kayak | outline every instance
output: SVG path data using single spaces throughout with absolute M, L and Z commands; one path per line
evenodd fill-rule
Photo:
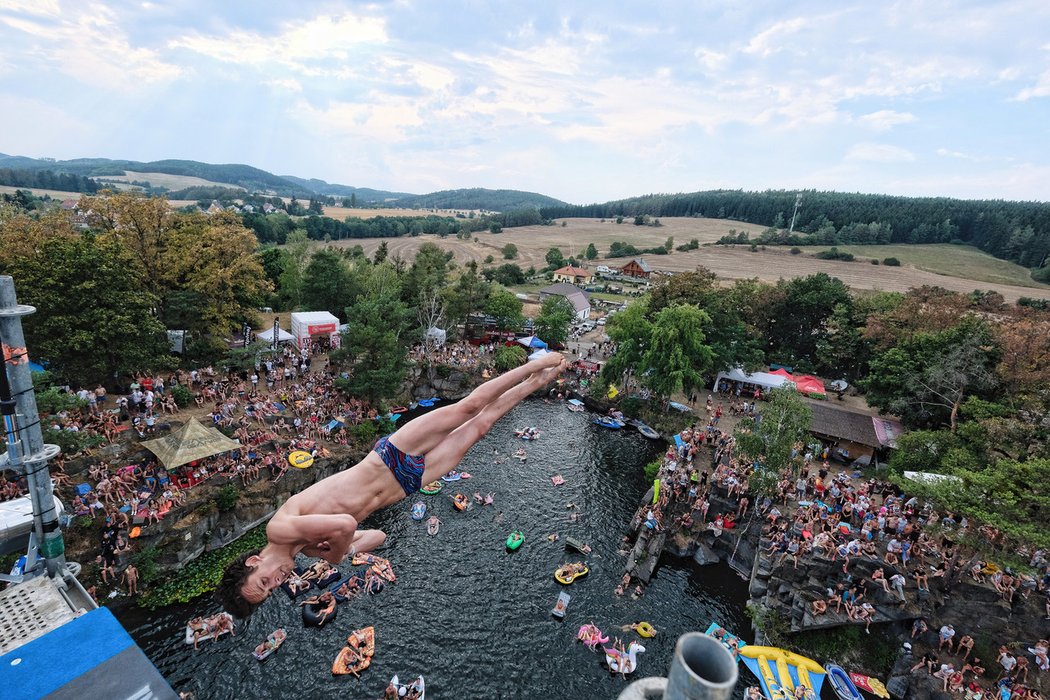
M 425 504 L 422 501 L 414 503 L 411 509 L 411 516 L 414 521 L 421 521 L 425 517 L 427 508 Z
M 271 655 L 282 645 L 286 638 L 286 633 L 284 629 L 280 628 L 271 633 L 265 641 L 258 646 L 252 653 L 257 660 L 262 661 Z
M 516 550 L 521 546 L 524 541 L 524 535 L 522 531 L 518 530 L 511 533 L 506 540 L 506 548 L 512 551 Z
M 551 612 L 552 615 L 559 618 L 564 618 L 566 613 L 567 607 L 572 597 L 565 591 L 560 592 L 555 606 Z
M 660 435 L 659 432 L 647 425 L 643 424 L 636 427 L 638 432 L 648 439 L 654 439 L 652 440 L 660 439 Z
M 468 507 L 469 503 L 467 497 L 460 493 L 457 493 L 453 499 L 453 503 L 455 508 L 460 511 L 464 511 Z
M 827 673 L 827 678 L 837 696 L 842 700 L 863 700 L 863 697 L 856 686 L 845 671 L 840 666 L 833 664 L 826 664 L 824 667 Z
M 401 684 L 397 675 L 394 675 L 389 683 L 395 690 L 398 697 L 407 697 L 409 692 L 415 691 L 417 693 L 414 697 L 420 700 L 424 700 L 425 696 L 425 684 L 423 676 L 418 676 L 411 684 L 405 685 Z
M 619 429 L 623 428 L 625 424 L 621 421 L 610 417 L 600 416 L 601 417 L 596 417 L 591 421 L 595 424 L 610 429 Z
M 433 495 L 438 493 L 443 489 L 443 484 L 439 481 L 433 481 L 420 488 L 420 493 L 427 495 Z
M 574 571 L 569 569 L 569 565 L 564 565 L 556 570 L 553 577 L 560 583 L 567 585 L 571 584 L 577 579 L 586 575 L 589 571 L 589 567 L 581 563 L 577 563 L 577 567 L 583 568 Z

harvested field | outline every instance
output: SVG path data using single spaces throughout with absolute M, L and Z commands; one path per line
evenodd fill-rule
M 566 256 L 580 255 L 592 241 L 604 256 L 613 241 L 627 242 L 639 248 L 654 247 L 662 244 L 668 236 L 674 236 L 676 246 L 697 238 L 701 244 L 713 242 L 733 229 L 759 233 L 763 227 L 725 220 L 690 218 L 663 218 L 661 227 L 638 227 L 628 223 L 600 222 L 593 219 L 567 219 L 568 226 L 537 226 L 508 229 L 503 234 L 477 233 L 478 242 L 430 236 L 378 239 L 359 239 L 339 241 L 332 244 L 345 248 L 360 244 L 369 255 L 385 240 L 391 256 L 398 255 L 409 262 L 423 243 L 430 242 L 453 252 L 456 260 L 462 263 L 472 259 L 480 261 L 492 254 L 495 265 L 504 263 L 500 249 L 508 243 L 514 243 L 520 251 L 514 262 L 525 269 L 545 267 L 544 257 L 549 247 L 559 247 Z M 876 266 L 864 261 L 848 262 L 820 260 L 807 255 L 791 255 L 788 248 L 772 247 L 754 252 L 747 246 L 706 246 L 694 251 L 673 253 L 666 256 L 644 256 L 654 269 L 679 272 L 693 270 L 700 266 L 710 269 L 720 278 L 730 280 L 756 277 L 771 282 L 823 272 L 839 278 L 850 287 L 859 290 L 905 291 L 923 285 L 933 285 L 963 293 L 981 289 L 999 292 L 1009 304 L 1024 296 L 1050 300 L 1050 287 L 1028 288 L 1016 285 L 966 279 L 924 270 L 906 263 L 903 256 L 892 254 L 906 264 L 899 267 Z M 591 264 L 623 265 L 627 260 L 600 257 Z
M 78 192 L 71 192 L 54 190 L 31 187 L 20 187 L 0 185 L 0 193 L 13 194 L 18 190 L 28 190 L 33 194 L 40 197 L 47 195 L 55 199 L 61 200 L 70 199 L 79 199 L 83 194 Z
M 469 214 L 469 210 L 436 210 L 414 209 L 382 208 L 375 209 L 363 208 L 350 208 L 338 206 L 323 206 L 324 215 L 339 220 L 343 220 L 347 217 L 367 219 L 379 216 L 390 217 L 402 216 L 409 217 L 424 217 L 432 215 L 443 217 L 455 217 L 457 213 Z
M 909 265 L 921 270 L 981 282 L 1011 285 L 1041 289 L 1050 289 L 1032 279 L 1028 269 L 1014 263 L 996 258 L 972 246 L 944 244 L 918 244 L 914 245 L 843 245 L 837 246 L 840 251 L 850 253 L 860 258 L 881 260 L 891 257 L 897 258 L 902 264 Z M 829 249 L 829 246 L 807 246 L 800 249 L 809 254 Z
M 103 179 L 126 182 L 137 181 L 148 181 L 155 187 L 164 187 L 170 190 L 179 190 L 194 186 L 221 187 L 231 189 L 243 190 L 244 188 L 233 184 L 216 182 L 197 177 L 153 172 L 141 172 L 126 170 L 122 176 L 103 176 Z

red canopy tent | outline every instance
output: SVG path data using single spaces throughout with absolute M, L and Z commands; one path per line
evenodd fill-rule
M 796 390 L 803 394 L 819 398 L 826 398 L 827 394 L 822 380 L 812 375 L 792 375 L 785 370 L 781 368 L 770 372 L 770 374 L 781 376 L 787 379 L 795 384 Z

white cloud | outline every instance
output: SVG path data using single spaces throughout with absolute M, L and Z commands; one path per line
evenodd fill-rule
M 808 18 L 798 17 L 789 20 L 778 22 L 752 37 L 743 51 L 749 54 L 755 54 L 765 57 L 782 50 L 785 39 L 789 36 L 798 32 L 808 25 Z
M 881 110 L 860 116 L 861 121 L 879 131 L 885 131 L 891 129 L 895 126 L 914 122 L 916 119 L 915 115 L 907 112 L 899 112 L 891 110 Z
M 845 157 L 849 161 L 860 161 L 882 163 L 890 163 L 911 162 L 915 160 L 914 154 L 908 150 L 898 146 L 870 142 L 856 143 L 850 148 Z
M 301 83 L 297 80 L 293 78 L 278 78 L 265 81 L 265 84 L 279 90 L 294 92 L 302 92 L 303 88 Z
M 1047 97 L 1050 96 L 1050 69 L 1040 75 L 1035 84 L 1019 91 L 1014 98 L 1017 101 L 1026 101 L 1035 98 Z
M 183 73 L 179 66 L 166 62 L 152 49 L 134 45 L 117 21 L 116 13 L 103 4 L 72 5 L 60 10 L 52 1 L 36 7 L 35 18 L 27 19 L 6 14 L 7 6 L 0 8 L 0 26 L 6 26 L 28 41 L 31 49 L 19 56 L 19 62 L 50 66 L 87 84 L 128 92 L 139 90 L 142 86 L 170 81 Z M 22 9 L 18 1 L 14 9 Z
M 258 66 L 274 63 L 298 66 L 317 63 L 330 59 L 346 61 L 350 54 L 349 48 L 359 44 L 382 43 L 387 42 L 386 21 L 382 18 L 346 13 L 337 17 L 324 15 L 311 19 L 286 23 L 279 34 L 272 36 L 238 29 L 223 35 L 206 36 L 195 34 L 168 41 L 169 48 L 182 48 L 223 62 Z

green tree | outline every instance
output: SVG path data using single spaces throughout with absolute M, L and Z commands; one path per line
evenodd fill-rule
M 515 259 L 518 255 L 518 249 L 516 245 L 511 243 L 507 243 L 502 249 L 502 254 L 504 258 L 510 260 Z
M 674 305 L 661 310 L 654 318 L 648 345 L 642 358 L 641 367 L 642 381 L 658 395 L 669 399 L 678 392 L 704 386 L 703 375 L 711 370 L 713 354 L 710 348 L 704 341 L 703 326 L 711 320 L 706 313 L 691 305 Z
M 511 263 L 506 263 L 494 269 L 484 270 L 483 275 L 487 280 L 497 282 L 505 286 L 511 286 L 521 284 L 526 281 L 526 277 L 525 273 L 518 265 Z
M 814 368 L 818 363 L 817 345 L 827 332 L 826 323 L 836 306 L 842 304 L 850 307 L 853 303 L 846 284 L 824 273 L 818 273 L 810 276 L 779 282 L 765 321 L 767 349 L 771 357 L 786 364 L 797 364 L 804 363 Z
M 308 261 L 310 242 L 304 230 L 297 229 L 288 234 L 285 249 L 288 255 L 280 279 L 279 294 L 286 308 L 297 309 L 301 306 L 305 271 Z
M 593 242 L 589 243 L 584 255 L 587 260 L 593 260 L 597 258 L 599 253 Z
M 649 304 L 647 298 L 629 303 L 627 309 L 611 318 L 606 325 L 606 331 L 615 345 L 615 350 L 603 366 L 601 372 L 602 379 L 608 384 L 613 385 L 620 384 L 623 377 L 630 372 L 637 372 L 640 366 L 652 333 L 652 324 L 648 318 Z
M 770 495 L 776 486 L 777 474 L 792 465 L 792 452 L 797 443 L 805 440 L 811 425 L 812 411 L 803 399 L 792 387 L 782 387 L 772 391 L 767 404 L 762 409 L 760 422 L 749 418 L 741 421 L 734 432 L 738 451 L 742 458 L 757 465 L 751 483 L 760 495 Z
M 381 241 L 374 254 L 373 259 L 373 264 L 379 265 L 387 259 L 389 250 L 387 241 Z
M 547 297 L 543 302 L 540 313 L 536 319 L 536 332 L 540 338 L 551 344 L 561 345 L 565 343 L 568 335 L 568 331 L 575 317 L 575 310 L 571 303 L 563 296 L 553 295 Z
M 403 299 L 411 306 L 418 304 L 421 299 L 431 298 L 448 284 L 449 264 L 452 255 L 451 251 L 445 251 L 433 243 L 428 242 L 421 245 L 416 254 L 414 261 L 407 272 L 403 284 Z
M 559 248 L 553 247 L 546 252 L 545 259 L 549 269 L 554 270 L 561 268 L 565 265 L 565 260 L 561 251 Z
M 90 233 L 78 239 L 56 238 L 42 242 L 36 254 L 22 258 L 5 270 L 17 279 L 20 302 L 37 307 L 37 312 L 24 320 L 27 343 L 37 357 L 50 361 L 49 369 L 57 378 L 70 383 L 87 385 L 110 380 L 115 376 L 172 366 L 165 329 L 153 314 L 157 304 L 156 298 L 141 287 L 135 263 L 117 243 L 100 240 Z
M 495 318 L 500 329 L 519 328 L 523 322 L 524 318 L 522 314 L 523 302 L 507 289 L 499 287 L 492 290 L 486 304 L 486 313 Z
M 968 396 L 981 394 L 994 388 L 998 382 L 994 369 L 1000 355 L 986 320 L 973 316 L 967 316 L 955 328 L 933 333 L 919 333 L 874 357 L 870 363 L 869 375 L 859 383 L 867 390 L 869 404 L 898 415 L 911 427 L 938 427 L 947 424 L 953 433 L 958 425 L 959 409 Z
M 528 353 L 523 347 L 519 345 L 513 346 L 503 346 L 497 349 L 493 360 L 496 368 L 501 371 L 506 371 L 522 365 L 526 362 Z
M 490 283 L 479 274 L 477 262 L 471 259 L 461 270 L 453 285 L 445 288 L 442 293 L 447 317 L 455 324 L 464 323 L 469 316 L 484 309 L 490 290 Z
M 373 267 L 364 285 L 365 291 L 347 311 L 349 328 L 341 337 L 341 348 L 331 355 L 335 364 L 347 367 L 350 371 L 349 379 L 339 383 L 352 395 L 364 397 L 373 402 L 398 396 L 407 375 L 408 363 L 408 343 L 406 339 L 411 317 L 411 311 L 401 299 L 397 272 L 388 264 Z
M 302 292 L 303 309 L 311 311 L 326 310 L 338 316 L 342 321 L 346 321 L 346 307 L 351 305 L 356 292 L 354 281 L 349 268 L 344 260 L 336 253 L 330 250 L 321 250 L 313 255 L 305 271 Z

